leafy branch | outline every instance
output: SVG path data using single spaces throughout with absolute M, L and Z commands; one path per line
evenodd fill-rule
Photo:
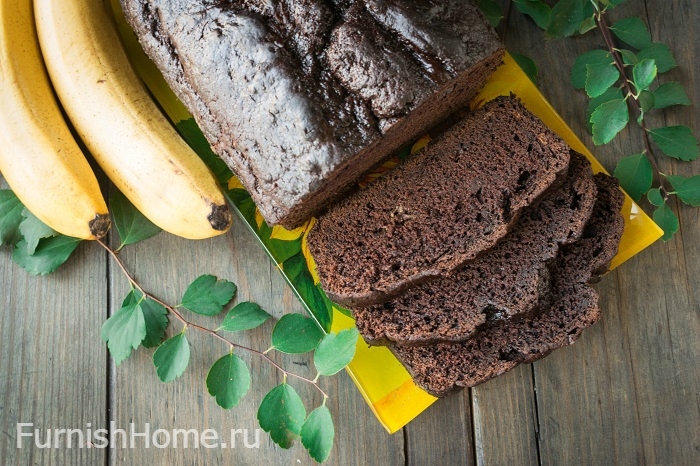
M 635 116 L 645 145 L 639 152 L 622 158 L 617 164 L 614 173 L 627 193 L 637 202 L 644 196 L 653 207 L 653 218 L 664 230 L 663 240 L 670 240 L 680 226 L 675 212 L 669 207 L 669 201 L 674 195 L 683 203 L 692 206 L 700 206 L 700 175 L 684 177 L 667 174 L 660 170 L 658 152 L 681 161 L 692 161 L 700 156 L 697 139 L 690 128 L 685 125 L 649 128 L 646 118 L 648 112 L 677 105 L 691 105 L 690 99 L 679 82 L 668 82 L 658 86 L 654 84 L 659 74 L 666 72 L 678 66 L 671 51 L 665 44 L 652 41 L 651 35 L 643 20 L 635 17 L 623 18 L 610 25 L 607 20 L 607 13 L 625 0 L 559 0 L 551 7 L 542 0 L 508 0 L 508 9 L 512 4 L 523 14 L 529 17 L 552 39 L 584 34 L 597 29 L 603 40 L 603 48 L 587 51 L 576 58 L 571 71 L 571 83 L 577 89 L 584 90 L 590 99 L 588 107 L 588 121 L 594 145 L 608 144 L 628 125 L 631 115 Z M 480 0 L 480 4 L 493 23 L 503 18 L 495 0 Z M 536 64 L 523 66 L 527 73 L 528 68 L 537 70 Z
M 277 363 L 264 352 L 242 345 L 233 342 L 223 336 L 216 331 L 197 324 L 188 320 L 174 307 L 166 303 L 142 288 L 127 270 L 117 251 L 111 248 L 101 240 L 96 241 L 110 254 L 134 289 L 138 291 L 142 296 L 141 300 L 149 299 L 163 308 L 183 325 L 183 332 L 188 328 L 192 328 L 214 337 L 229 346 L 230 351 L 238 349 L 255 354 L 264 359 L 278 370 L 286 377 L 288 376 L 299 379 L 314 386 L 324 396 L 324 404 L 329 395 L 318 385 L 318 378 L 312 379 L 287 371 Z M 226 318 L 228 324 L 224 323 L 220 329 L 230 331 L 255 328 L 272 317 L 253 303 L 240 303 L 248 306 L 235 307 Z M 211 276 L 203 275 L 192 284 L 192 289 L 198 288 L 198 283 Z M 252 313 L 243 307 L 250 307 L 250 305 L 257 306 L 257 310 Z M 309 341 L 309 345 L 314 342 L 317 334 L 314 329 L 314 334 Z M 316 323 L 310 322 L 309 327 L 317 328 Z M 305 321 L 310 319 L 299 316 Z M 319 338 L 323 335 L 318 330 Z
M 234 283 L 209 275 L 201 275 L 187 287 L 179 304 L 170 305 L 144 289 L 129 271 L 118 253 L 122 248 L 154 236 L 161 230 L 149 221 L 120 193 L 110 198 L 113 223 L 121 239 L 118 248 L 114 249 L 102 240 L 96 240 L 111 256 L 127 279 L 131 288 L 120 308 L 103 323 L 101 335 L 118 366 L 140 347 L 156 349 L 152 358 L 158 377 L 164 382 L 171 382 L 184 373 L 190 361 L 190 349 L 186 334 L 191 328 L 214 338 L 227 346 L 228 352 L 214 362 L 206 377 L 207 390 L 219 406 L 227 410 L 235 407 L 251 388 L 251 375 L 246 363 L 236 354 L 237 350 L 255 354 L 283 374 L 283 382 L 267 393 L 256 412 L 259 424 L 280 447 L 289 448 L 297 438 L 316 461 L 323 462 L 330 456 L 335 433 L 331 415 L 326 403 L 330 395 L 319 385 L 320 376 L 333 376 L 346 367 L 354 357 L 358 334 L 355 328 L 324 334 L 313 319 L 297 314 L 287 314 L 280 318 L 273 327 L 270 347 L 263 351 L 234 342 L 220 332 L 235 333 L 256 328 L 273 317 L 254 302 L 240 302 L 229 310 L 218 328 L 212 329 L 195 323 L 186 317 L 186 312 L 207 316 L 218 316 L 233 301 L 237 288 Z M 30 273 L 37 275 L 51 273 L 68 259 L 81 240 L 60 235 L 29 213 L 11 190 L 0 190 L 0 245 L 14 246 L 13 259 Z M 290 354 L 300 354 L 312 351 L 316 375 L 313 379 L 291 372 L 275 361 L 269 354 L 273 350 Z M 313 386 L 323 397 L 322 403 L 308 414 L 301 398 L 292 386 L 286 382 L 289 377 Z M 169 321 L 168 314 L 181 324 L 180 332 L 164 340 Z

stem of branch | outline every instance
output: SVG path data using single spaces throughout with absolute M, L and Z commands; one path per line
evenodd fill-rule
M 95 240 L 108 252 L 117 264 L 132 286 L 139 290 L 145 297 L 161 305 L 175 318 L 183 324 L 183 326 L 189 327 L 210 335 L 229 346 L 229 348 L 237 348 L 257 355 L 264 359 L 283 374 L 286 380 L 287 375 L 293 377 L 313 385 L 324 397 L 324 404 L 329 395 L 318 385 L 318 377 L 313 380 L 291 372 L 287 371 L 272 359 L 264 352 L 239 344 L 230 341 L 215 331 L 189 321 L 174 307 L 166 303 L 152 294 L 144 290 L 136 281 L 130 273 L 116 251 L 111 248 L 101 239 Z
M 607 23 L 604 10 L 599 10 L 595 12 L 596 22 L 608 49 L 612 56 L 615 64 L 623 78 L 623 85 L 629 98 L 626 99 L 628 104 L 634 111 L 636 115 L 641 116 L 642 110 L 638 100 L 634 98 L 635 94 L 634 90 L 631 85 L 631 81 L 627 77 L 625 67 L 621 55 L 615 46 L 609 25 Z M 643 138 L 645 146 L 645 151 L 651 164 L 656 177 L 659 182 L 659 187 L 664 200 L 668 199 L 668 194 L 673 189 L 664 185 L 666 181 L 659 169 L 656 155 L 651 146 L 647 127 L 643 118 L 639 124 L 643 132 Z

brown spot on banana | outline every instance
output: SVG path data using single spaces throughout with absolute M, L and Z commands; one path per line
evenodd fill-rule
M 89 222 L 89 228 L 92 235 L 97 239 L 99 239 L 105 236 L 111 225 L 109 214 L 96 214 L 94 218 Z
M 231 212 L 227 204 L 219 205 L 212 203 L 211 206 L 211 212 L 207 217 L 213 229 L 217 231 L 226 231 L 231 225 L 232 221 L 232 217 Z

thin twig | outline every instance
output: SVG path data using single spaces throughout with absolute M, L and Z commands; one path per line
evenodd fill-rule
M 227 339 L 215 331 L 189 321 L 174 307 L 166 303 L 152 294 L 146 291 L 140 286 L 129 272 L 118 253 L 111 248 L 104 242 L 100 239 L 95 240 L 109 253 L 127 278 L 131 285 L 138 289 L 144 297 L 148 298 L 164 307 L 168 312 L 186 327 L 190 327 L 212 336 L 223 342 L 231 348 L 237 348 L 257 355 L 268 361 L 272 365 L 286 376 L 290 376 L 311 384 L 324 396 L 324 402 L 328 398 L 328 394 L 319 386 L 316 379 L 310 379 L 294 373 L 287 371 L 263 352 L 249 347 L 232 342 Z
M 642 110 L 638 100 L 634 98 L 635 93 L 631 86 L 626 74 L 624 63 L 620 54 L 615 46 L 609 25 L 607 23 L 604 10 L 598 10 L 595 14 L 596 22 L 608 49 L 612 56 L 615 64 L 623 78 L 623 85 L 628 95 L 627 102 L 635 111 L 638 116 L 642 116 Z M 664 185 L 665 179 L 661 174 L 655 153 L 652 149 L 650 142 L 645 120 L 642 118 L 639 124 L 643 132 L 643 138 L 647 155 L 653 170 L 659 182 L 659 187 L 661 191 L 662 197 L 666 200 L 669 194 L 674 189 L 669 189 Z

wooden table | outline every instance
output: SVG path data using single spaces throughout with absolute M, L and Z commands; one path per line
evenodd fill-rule
M 478 387 L 437 402 L 402 431 L 390 436 L 383 430 L 346 374 L 323 381 L 336 425 L 336 443 L 328 464 L 427 465 L 474 464 L 646 464 L 685 465 L 700 464 L 700 341 L 700 210 L 673 204 L 681 219 L 681 229 L 670 243 L 659 242 L 607 276 L 597 287 L 605 317 L 576 344 Z M 192 363 L 183 377 L 167 385 L 158 380 L 151 360 L 152 350 L 140 350 L 118 368 L 112 363 L 100 338 L 100 325 L 120 304 L 128 289 L 126 281 L 104 251 L 94 244 L 83 244 L 69 263 L 52 276 L 31 278 L 11 261 L 9 248 L 0 250 L 0 464 L 22 464 L 307 464 L 312 463 L 300 444 L 287 451 L 277 448 L 263 432 L 258 449 L 245 449 L 242 433 L 235 448 L 146 448 L 138 436 L 135 448 L 95 449 L 63 448 L 38 449 L 29 438 L 17 449 L 17 423 L 31 423 L 45 437 L 47 429 L 113 427 L 128 430 L 131 422 L 136 432 L 179 429 L 248 430 L 248 440 L 254 442 L 257 406 L 268 389 L 281 381 L 279 373 L 252 356 L 242 355 L 251 367 L 254 388 L 233 411 L 222 411 L 208 394 L 203 382 L 209 365 L 226 351 L 217 341 L 191 332 Z M 303 309 L 249 231 L 237 220 L 229 234 L 209 241 L 186 241 L 164 234 L 123 251 L 123 259 L 143 285 L 168 301 L 175 303 L 189 282 L 201 273 L 212 273 L 238 283 L 240 300 L 255 300 L 276 316 Z M 650 127 L 686 123 L 700 135 L 700 3 L 696 0 L 628 0 L 612 17 L 639 15 L 649 24 L 654 39 L 668 43 L 680 66 L 659 79 L 682 81 L 695 105 L 650 116 Z M 513 13 L 507 38 L 509 49 L 532 56 L 540 66 L 540 88 L 588 147 L 593 147 L 585 125 L 586 97 L 567 82 L 574 56 L 602 43 L 597 34 L 547 43 L 531 22 Z M 618 158 L 638 151 L 642 146 L 639 129 L 634 125 L 613 143 L 593 150 L 609 170 Z M 241 342 L 260 349 L 267 348 L 271 324 L 241 337 Z M 662 171 L 680 174 L 700 173 L 700 162 L 681 164 L 661 159 Z M 307 356 L 279 358 L 303 374 L 312 375 Z M 295 384 L 309 408 L 320 403 L 318 395 L 301 384 Z

